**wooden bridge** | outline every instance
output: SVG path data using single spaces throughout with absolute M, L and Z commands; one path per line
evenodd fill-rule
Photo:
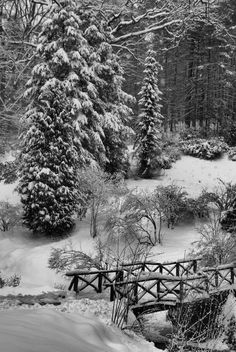
M 166 310 L 185 303 L 208 298 L 217 292 L 231 290 L 236 282 L 236 263 L 232 263 L 215 267 L 207 267 L 199 269 L 199 259 L 187 260 L 165 263 L 158 263 L 150 261 L 127 264 L 123 264 L 119 268 L 112 270 L 83 271 L 77 270 L 66 273 L 67 277 L 73 277 L 68 290 L 72 289 L 77 293 L 89 287 L 91 287 L 100 293 L 106 289 L 110 289 L 110 300 L 119 299 L 123 298 L 127 299 L 128 305 L 136 315 L 150 311 Z

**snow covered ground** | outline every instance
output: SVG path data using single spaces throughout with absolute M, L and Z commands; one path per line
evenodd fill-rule
M 48 351 L 52 352 L 77 351 L 119 351 L 150 352 L 155 350 L 152 344 L 142 345 L 145 341 L 128 337 L 113 327 L 107 328 L 93 318 L 77 313 L 83 311 L 83 307 L 76 309 L 74 304 L 71 309 L 70 305 L 59 310 L 52 309 L 24 309 L 0 312 L 0 340 L 5 352 L 39 352 Z M 52 290 L 59 285 L 64 284 L 64 279 L 48 268 L 48 258 L 52 247 L 62 247 L 66 245 L 67 239 L 54 242 L 47 239 L 34 239 L 27 230 L 17 227 L 14 231 L 0 234 L 0 271 L 5 275 L 10 275 L 14 273 L 21 275 L 21 286 L 14 288 L 2 288 L 0 294 L 7 294 L 28 293 L 35 294 L 45 291 Z M 158 185 L 174 184 L 184 187 L 191 196 L 198 195 L 205 186 L 210 191 L 218 185 L 219 178 L 226 182 L 235 182 L 236 170 L 236 163 L 225 158 L 215 161 L 206 161 L 186 156 L 174 164 L 172 169 L 166 170 L 162 176 L 154 180 L 128 180 L 128 186 L 151 191 Z M 177 226 L 173 230 L 164 228 L 163 245 L 155 247 L 152 252 L 158 261 L 167 261 L 184 258 L 191 247 L 191 243 L 197 239 L 199 235 L 195 228 L 199 223 L 190 223 Z M 72 235 L 70 240 L 74 248 L 82 250 L 87 253 L 94 253 L 94 244 L 89 234 L 89 221 L 82 221 Z M 6 200 L 16 205 L 19 201 L 19 197 L 14 191 L 15 185 L 6 185 L 0 182 L 0 200 Z M 96 304 L 99 308 L 100 303 L 96 300 Z M 101 312 L 94 314 L 100 317 Z M 106 306 L 108 310 L 108 301 Z
M 10 289 L 15 291 L 24 293 L 29 291 L 35 293 L 52 289 L 63 281 L 61 277 L 48 268 L 47 262 L 52 247 L 62 247 L 69 243 L 67 239 L 55 242 L 45 239 L 37 239 L 33 238 L 26 229 L 16 228 L 14 231 L 5 233 L 0 231 L 0 271 L 6 275 L 14 273 L 21 275 L 22 278 L 20 287 Z M 173 183 L 186 189 L 188 193 L 192 196 L 198 195 L 205 186 L 208 190 L 212 190 L 219 185 L 219 178 L 226 182 L 234 182 L 236 174 L 236 163 L 231 161 L 226 157 L 215 161 L 208 161 L 195 158 L 188 156 L 183 156 L 181 160 L 177 161 L 170 170 L 166 170 L 164 175 L 155 180 L 128 180 L 128 186 L 146 190 L 150 192 L 159 184 L 165 185 Z M 162 246 L 156 246 L 152 251 L 152 253 L 158 261 L 171 261 L 184 258 L 191 247 L 192 242 L 198 239 L 199 235 L 196 229 L 201 223 L 196 221 L 195 223 L 180 224 L 173 229 L 163 228 L 163 233 Z M 90 254 L 94 252 L 94 244 L 89 234 L 89 221 L 86 219 L 78 224 L 70 239 L 74 248 Z M 0 183 L 0 200 L 7 200 L 11 203 L 19 203 L 19 195 L 14 191 L 16 184 L 8 185 Z M 1 292 L 9 292 L 8 288 L 4 288 Z
M 168 170 L 163 170 L 161 176 L 154 180 L 129 180 L 128 183 L 130 187 L 137 187 L 149 191 L 153 190 L 156 186 L 161 185 L 175 184 L 182 187 L 188 192 L 190 196 L 198 196 L 201 192 L 203 188 L 205 188 L 210 191 L 215 189 L 219 184 L 220 179 L 226 182 L 231 182 L 235 183 L 236 173 L 236 162 L 230 161 L 226 155 L 220 159 L 214 160 L 205 160 L 196 158 L 189 156 L 182 156 L 182 159 L 173 164 L 172 168 Z
M 131 332 L 124 333 L 110 323 L 110 319 L 112 304 L 103 300 L 97 301 L 92 301 L 88 299 L 68 301 L 58 307 L 36 307 L 25 306 L 17 308 L 0 311 L 0 336 L 1 346 L 0 351 L 5 352 L 106 352 L 158 352 L 153 343 L 148 342 Z

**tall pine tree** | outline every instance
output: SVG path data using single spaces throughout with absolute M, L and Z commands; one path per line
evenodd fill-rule
M 100 14 L 94 11 L 90 8 L 79 8 L 79 12 L 82 22 L 82 28 L 84 28 L 84 35 L 90 47 L 91 52 L 90 59 L 90 64 L 94 73 L 92 81 L 97 90 L 97 96 L 94 97 L 93 102 L 94 109 L 98 115 L 100 115 L 102 129 L 101 133 L 101 137 L 105 150 L 105 159 L 101 166 L 109 173 L 124 171 L 127 166 L 127 136 L 132 133 L 132 129 L 128 127 L 129 122 L 132 112 L 128 105 L 133 102 L 133 98 L 122 90 L 123 79 L 123 70 L 119 62 L 118 56 L 113 51 L 110 42 L 111 40 L 110 29 Z M 92 118 L 87 127 L 89 130 L 93 120 Z M 98 156 L 95 160 L 99 160 Z
M 161 112 L 160 97 L 161 93 L 158 87 L 158 74 L 160 67 L 155 58 L 155 52 L 149 49 L 145 62 L 144 78 L 140 94 L 141 97 L 139 101 L 141 112 L 139 116 L 139 122 L 137 126 L 137 132 L 135 144 L 136 148 L 136 154 L 138 159 L 139 167 L 138 171 L 140 176 L 146 178 L 152 177 L 152 172 L 160 166 L 160 158 L 162 149 L 161 134 L 161 129 L 163 118 Z
M 85 112 L 92 110 L 92 104 L 88 93 L 84 91 L 88 84 L 88 78 L 90 74 L 87 62 L 89 51 L 87 47 L 87 43 L 80 30 L 81 21 L 73 11 L 74 7 L 73 1 L 68 0 L 63 2 L 59 10 L 56 5 L 52 14 L 52 19 L 48 20 L 40 36 L 40 43 L 37 50 L 42 61 L 33 68 L 32 77 L 28 83 L 29 87 L 27 93 L 32 99 L 22 123 L 28 128 L 23 130 L 22 137 L 21 163 L 19 191 L 24 210 L 24 222 L 30 229 L 48 234 L 55 233 L 63 233 L 71 229 L 74 223 L 74 216 L 77 202 L 82 199 L 78 191 L 77 178 L 77 166 L 85 164 L 89 159 L 89 153 L 83 148 L 81 140 L 88 138 L 82 128 L 87 121 Z M 90 95 L 96 90 L 90 82 Z
M 40 36 L 40 43 L 37 50 L 41 61 L 33 70 L 27 93 L 31 97 L 32 101 L 23 120 L 28 129 L 27 133 L 22 134 L 22 143 L 20 181 L 19 190 L 24 208 L 24 220 L 26 225 L 33 230 L 49 233 L 64 232 L 72 227 L 74 222 L 73 217 L 78 202 L 83 204 L 83 190 L 79 190 L 76 176 L 79 169 L 94 161 L 104 168 L 109 164 L 113 165 L 110 171 L 114 172 L 123 166 L 118 163 L 124 157 L 126 145 L 124 136 L 129 129 L 125 126 L 127 117 L 131 112 L 126 103 L 131 98 L 121 90 L 122 80 L 122 71 L 109 43 L 104 23 L 100 22 L 91 11 L 84 11 L 72 0 L 64 0 L 59 9 L 56 5 L 52 13 L 52 19 L 47 21 Z

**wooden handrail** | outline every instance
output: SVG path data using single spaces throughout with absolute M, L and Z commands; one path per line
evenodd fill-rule
M 202 260 L 202 258 L 195 258 L 193 259 L 187 259 L 179 260 L 172 262 L 159 262 L 147 261 L 143 262 L 125 263 L 121 264 L 122 267 L 132 266 L 139 265 L 163 265 L 161 266 L 169 265 L 173 265 L 179 263 L 184 263 L 198 261 Z
M 205 278 L 203 279 L 207 279 L 207 275 L 194 275 L 186 277 L 176 276 L 172 276 L 164 275 L 156 273 L 149 273 L 152 275 L 142 275 L 138 277 L 135 278 L 135 277 L 129 280 L 121 281 L 114 283 L 108 283 L 104 285 L 107 287 L 116 285 L 119 286 L 130 284 L 138 282 L 146 282 L 154 280 L 169 282 L 174 282 L 178 281 L 181 282 L 195 280 Z
M 217 271 L 230 269 L 231 268 L 236 268 L 236 262 L 231 262 L 233 263 L 230 263 L 219 265 L 215 267 L 205 267 L 200 270 L 204 272 L 209 271 L 214 271 L 218 270 Z
M 107 273 L 117 273 L 121 271 L 121 269 L 116 269 L 111 270 L 102 270 L 86 271 L 76 270 L 70 271 L 65 274 L 67 276 L 73 276 L 86 275 L 90 275 L 102 273 L 106 274 Z

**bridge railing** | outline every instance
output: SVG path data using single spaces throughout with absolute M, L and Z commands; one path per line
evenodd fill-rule
M 110 296 L 111 300 L 118 298 L 126 297 L 129 301 L 129 305 L 134 305 L 139 303 L 144 304 L 152 302 L 161 302 L 159 303 L 175 302 L 182 303 L 183 301 L 190 300 L 194 297 L 201 297 L 207 295 L 209 291 L 208 279 L 207 275 L 194 275 L 186 277 L 185 276 L 179 277 L 150 272 L 152 273 L 142 274 L 137 278 L 133 278 L 112 284 L 107 284 L 110 288 L 111 292 Z
M 208 267 L 202 268 L 202 274 L 203 272 L 206 276 L 207 274 L 208 280 L 209 290 L 212 291 L 222 289 L 229 285 L 233 285 L 236 281 L 236 262 L 226 264 L 217 266 L 218 267 Z
M 149 261 L 143 262 L 138 262 L 122 264 L 120 268 L 109 270 L 98 270 L 86 271 L 76 270 L 67 272 L 65 276 L 72 277 L 72 280 L 69 286 L 69 290 L 73 289 L 77 293 L 83 290 L 88 287 L 92 287 L 96 292 L 100 293 L 107 287 L 107 283 L 113 283 L 118 281 L 128 280 L 133 277 L 137 278 L 144 272 L 152 272 L 159 273 L 163 275 L 178 276 L 187 275 L 192 275 L 196 273 L 198 266 L 197 264 L 200 259 L 195 259 L 193 260 L 183 260 L 175 262 L 170 262 L 162 263 Z
M 67 272 L 66 275 L 68 277 L 72 277 L 72 279 L 68 289 L 71 290 L 75 291 L 77 293 L 83 290 L 88 287 L 92 287 L 97 293 L 101 293 L 104 289 L 105 287 L 105 283 L 108 283 L 113 284 L 114 282 L 123 281 L 124 277 L 123 274 L 123 270 L 115 269 L 113 270 L 100 270 L 86 271 L 76 270 Z
M 198 263 L 201 259 L 202 258 L 198 258 L 194 259 L 191 259 L 181 260 L 173 262 L 165 262 L 163 263 L 150 261 L 140 262 L 136 262 L 132 263 L 122 264 L 122 268 L 126 271 L 130 271 L 132 273 L 137 274 L 137 272 L 143 271 L 152 272 L 156 272 L 165 275 L 167 274 L 173 276 L 194 275 L 198 270 Z

